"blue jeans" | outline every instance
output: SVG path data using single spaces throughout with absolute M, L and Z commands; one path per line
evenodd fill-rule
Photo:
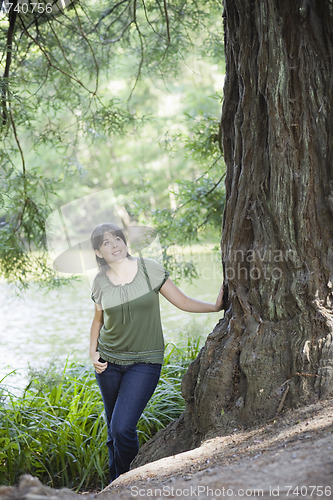
M 99 374 L 95 373 L 102 396 L 106 415 L 108 435 L 109 466 L 111 481 L 123 473 L 129 470 L 131 462 L 139 451 L 139 444 L 136 425 L 145 407 L 152 395 L 157 385 L 161 370 L 161 364 L 140 363 L 129 365 L 120 365 L 108 363 L 106 370 Z

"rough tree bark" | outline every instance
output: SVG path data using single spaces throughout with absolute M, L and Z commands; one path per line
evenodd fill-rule
M 333 2 L 329 0 L 224 0 L 225 46 L 227 66 L 221 126 L 221 141 L 227 166 L 226 189 L 226 205 L 223 218 L 222 257 L 225 279 L 229 292 L 229 306 L 224 317 L 209 336 L 199 356 L 192 364 L 183 379 L 182 390 L 186 403 L 185 414 L 142 448 L 134 466 L 196 446 L 204 438 L 273 417 L 285 408 L 293 408 L 333 395 L 333 63 Z

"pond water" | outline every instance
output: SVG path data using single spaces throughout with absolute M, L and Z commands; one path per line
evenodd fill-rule
M 65 364 L 66 359 L 90 363 L 88 352 L 90 326 L 94 309 L 94 305 L 90 298 L 90 284 L 86 278 L 81 281 L 57 290 L 42 292 L 33 287 L 18 298 L 7 283 L 0 283 L 0 298 L 2 306 L 0 312 L 0 333 L 1 353 L 0 380 L 6 377 L 1 383 L 13 388 L 22 388 L 26 384 L 28 368 L 45 369 L 52 361 L 58 366 Z M 195 314 L 184 312 L 176 308 L 160 295 L 161 312 L 165 341 L 181 346 L 188 334 L 195 338 L 202 336 L 202 344 L 222 315 L 222 312 L 216 313 Z M 219 252 L 210 251 L 203 254 L 196 254 L 193 259 L 196 263 L 201 277 L 191 283 L 183 282 L 178 285 L 188 296 L 214 303 L 221 283 L 222 273 Z M 14 370 L 15 374 L 7 375 Z

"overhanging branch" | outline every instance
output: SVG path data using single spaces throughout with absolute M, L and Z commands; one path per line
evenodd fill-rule
M 3 86 L 1 90 L 2 116 L 2 125 L 5 126 L 8 120 L 7 100 L 8 96 L 8 81 L 10 72 L 10 68 L 12 60 L 13 40 L 14 39 L 15 27 L 17 16 L 17 12 L 16 8 L 18 3 L 17 0 L 13 0 L 12 8 L 9 13 L 9 26 L 7 34 L 6 51 L 6 60 L 4 73 L 3 78 Z

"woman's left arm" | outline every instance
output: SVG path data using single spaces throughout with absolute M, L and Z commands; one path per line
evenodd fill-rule
M 215 304 L 201 301 L 196 299 L 191 298 L 185 295 L 173 282 L 169 277 L 161 288 L 160 292 L 167 300 L 178 308 L 184 311 L 189 312 L 199 313 L 208 312 L 217 312 L 223 309 L 223 284 L 221 287 L 217 298 Z

